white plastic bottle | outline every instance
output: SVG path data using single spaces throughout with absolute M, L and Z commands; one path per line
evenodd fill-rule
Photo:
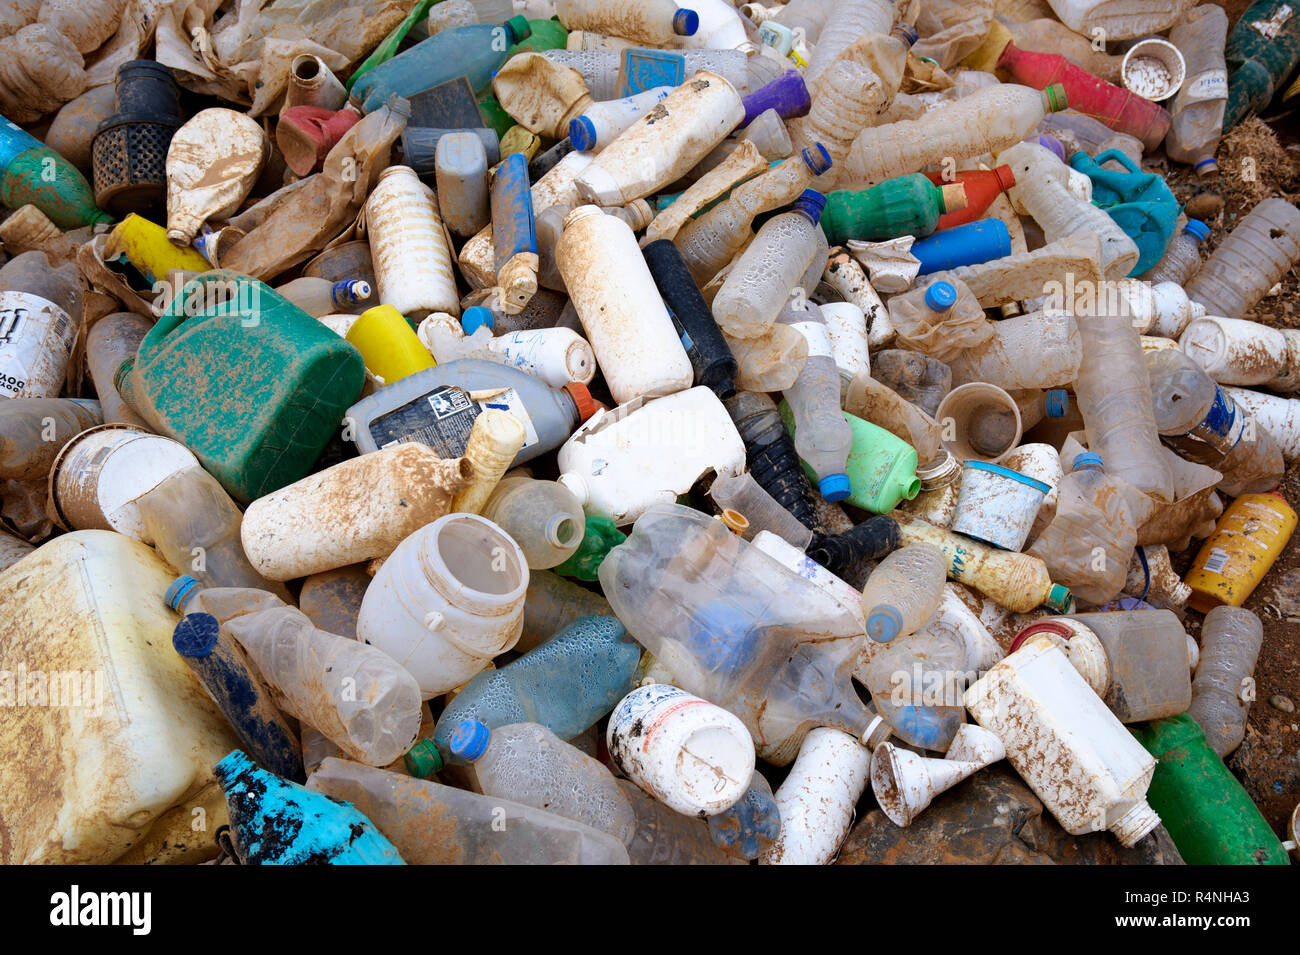
M 1211 315 L 1241 318 L 1252 308 L 1300 257 L 1300 209 L 1283 198 L 1269 198 L 1257 204 L 1216 249 L 1204 266 L 1188 283 L 1187 292 L 1191 299 L 1204 305 Z
M 316 318 L 331 314 L 356 312 L 359 306 L 363 308 L 371 295 L 370 283 L 362 280 L 346 280 L 331 282 L 322 278 L 304 276 L 273 289 L 294 304 Z
M 449 249 L 434 195 L 409 166 L 391 166 L 379 176 L 364 208 L 379 300 L 383 304 L 392 305 L 409 318 L 419 320 L 435 310 L 460 315 L 460 302 Z
M 1267 393 L 1224 385 L 1223 391 L 1251 416 L 1276 440 L 1288 465 L 1300 459 L 1300 399 L 1289 399 Z
M 753 44 L 750 40 L 736 7 L 728 0 L 685 0 L 699 16 L 699 28 L 689 36 L 677 36 L 674 45 L 680 48 L 712 49 L 717 50 L 753 49 Z
M 564 231 L 556 247 L 556 259 L 584 329 L 614 399 L 621 405 L 637 397 L 666 395 L 691 387 L 694 371 L 629 225 L 591 205 L 578 207 L 565 218 Z
M 947 573 L 947 561 L 940 549 L 926 542 L 907 545 L 886 556 L 872 573 L 863 590 L 862 607 L 867 619 L 867 635 L 879 642 L 888 642 L 914 632 L 932 616 L 939 606 Z
M 1235 750 L 1243 740 L 1250 702 L 1254 697 L 1252 676 L 1263 639 L 1263 625 L 1255 614 L 1242 608 L 1218 606 L 1206 615 L 1201 634 L 1201 654 L 1192 685 L 1193 698 L 1187 712 L 1204 730 L 1207 742 L 1222 758 Z
M 1164 282 L 1172 282 L 1181 286 L 1186 285 L 1201 267 L 1200 248 L 1210 234 L 1210 228 L 1199 220 L 1189 219 L 1181 230 L 1176 233 L 1162 257 L 1152 269 L 1142 275 L 1142 279 L 1153 285 Z
M 569 122 L 569 137 L 575 149 L 599 152 L 619 135 L 673 91 L 676 87 L 658 86 L 621 99 L 595 102 L 581 115 Z
M 637 43 L 660 47 L 670 45 L 680 36 L 690 36 L 698 31 L 700 17 L 691 9 L 679 9 L 673 0 L 555 0 L 555 11 L 562 24 L 570 31 L 586 31 L 612 35 Z
M 742 721 L 730 712 L 672 685 L 653 684 L 635 689 L 620 702 L 610 717 L 605 739 L 614 766 L 643 789 L 679 813 L 704 817 L 721 813 L 736 803 L 749 787 L 755 768 L 754 742 Z
M 546 569 L 557 566 L 570 556 L 582 542 L 585 531 L 585 520 L 581 505 L 568 489 L 554 482 L 520 476 L 505 478 L 498 483 L 481 512 L 482 516 L 498 525 L 518 543 L 531 569 Z
M 808 342 L 808 355 L 793 385 L 783 393 L 792 411 L 796 428 L 794 442 L 800 458 L 812 468 L 819 481 L 818 491 L 826 501 L 844 500 L 851 491 L 849 480 L 845 472 L 853 435 L 840 405 L 840 380 L 826 323 L 817 304 L 805 300 L 792 303 L 792 309 L 782 312 L 779 320 L 797 329 Z
M 1300 391 L 1300 330 L 1272 328 L 1249 320 L 1218 317 L 1211 315 L 1194 320 L 1187 325 L 1179 340 L 1179 348 L 1218 383 L 1249 386 L 1262 385 L 1274 391 L 1286 393 Z

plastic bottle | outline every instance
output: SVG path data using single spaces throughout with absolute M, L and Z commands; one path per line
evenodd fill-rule
M 15 210 L 26 204 L 34 204 L 59 228 L 65 230 L 96 223 L 113 221 L 110 215 L 96 207 L 91 185 L 68 160 L 5 118 L 0 116 L 0 197 L 8 208 Z
M 969 223 L 982 218 L 996 199 L 1015 184 L 1014 176 L 1009 166 L 1002 164 L 991 170 L 987 169 L 958 170 L 953 175 L 945 177 L 944 171 L 924 173 L 927 179 L 936 186 L 961 185 L 964 191 L 965 204 L 948 209 L 939 216 L 935 230 L 940 231 Z
M 916 405 L 927 414 L 933 417 L 937 411 L 940 403 L 952 388 L 952 375 L 947 365 L 937 359 L 912 351 L 897 349 L 886 349 L 873 355 L 872 377 Z
M 571 739 L 605 716 L 630 689 L 632 676 L 642 652 L 616 618 L 589 616 L 576 620 L 548 640 L 504 666 L 479 673 L 461 689 L 443 711 L 432 739 L 450 763 L 459 761 L 450 751 L 451 734 L 462 721 L 474 719 L 492 728 L 525 721 L 541 724 L 561 739 Z
M 596 581 L 599 567 L 610 549 L 626 540 L 626 535 L 619 531 L 615 522 L 607 518 L 596 516 L 588 516 L 585 521 L 584 535 L 578 548 L 564 562 L 557 566 L 556 573 L 589 582 Z
M 1202 221 L 1191 219 L 1176 233 L 1159 262 L 1150 270 L 1140 277 L 1152 285 L 1169 281 L 1183 287 L 1201 269 L 1200 247 L 1210 235 L 1210 229 Z M 1200 9 L 1221 9 L 1208 5 Z
M 606 146 L 673 91 L 674 87 L 666 86 L 657 86 L 621 99 L 593 102 L 583 113 L 569 123 L 569 137 L 575 149 L 598 152 Z
M 1258 0 L 1241 12 L 1227 37 L 1224 54 L 1228 70 L 1228 103 L 1224 115 L 1223 130 L 1230 130 L 1242 119 L 1267 107 L 1279 86 L 1293 73 L 1300 58 L 1300 25 L 1296 21 L 1294 8 L 1284 0 Z
M 826 501 L 838 501 L 848 497 L 851 489 L 848 476 L 845 471 L 853 437 L 852 431 L 840 408 L 839 374 L 835 363 L 825 322 L 815 304 L 805 301 L 793 304 L 791 311 L 782 313 L 781 321 L 796 328 L 808 342 L 808 356 L 793 386 L 784 391 L 785 399 L 791 409 L 796 426 L 795 447 L 801 459 L 811 467 L 818 480 L 818 491 Z
M 833 11 L 833 5 L 827 3 L 823 0 L 791 0 L 783 6 L 778 7 L 774 20 L 792 30 L 800 27 L 804 30 L 807 42 L 811 44 L 817 43 L 828 16 Z
M 1236 607 L 1241 606 L 1268 572 L 1285 547 L 1297 525 L 1297 514 L 1279 493 L 1275 491 L 1263 494 L 1246 494 L 1236 499 L 1222 515 L 1214 531 L 1201 547 L 1186 577 L 1186 583 L 1194 591 L 1187 604 L 1204 613 L 1221 604 Z
M 959 463 L 942 447 L 940 426 L 931 416 L 890 388 L 866 374 L 860 374 L 853 379 L 846 394 L 844 406 L 848 413 L 878 426 L 911 444 L 918 452 L 917 474 L 926 489 L 940 485 L 956 477 L 959 472 Z
M 0 401 L 0 480 L 27 480 L 44 482 L 62 449 L 82 432 L 103 423 L 99 409 L 91 402 L 68 399 L 44 398 L 14 398 Z
M 445 30 L 420 42 L 384 63 L 367 71 L 352 83 L 349 102 L 367 113 L 379 108 L 393 94 L 407 98 L 463 75 L 467 77 L 476 96 L 489 86 L 491 74 L 507 62 L 511 45 L 529 36 L 532 31 L 523 17 L 515 16 L 503 25 L 475 24 Z
M 434 172 L 437 189 L 439 215 L 449 229 L 458 236 L 472 236 L 491 222 L 488 182 L 489 157 L 481 138 L 469 132 L 452 132 L 439 137 L 434 156 Z
M 1207 743 L 1221 757 L 1226 757 L 1242 743 L 1251 700 L 1255 697 L 1252 676 L 1263 640 L 1263 625 L 1254 613 L 1237 607 L 1221 606 L 1213 609 L 1206 615 L 1201 634 L 1201 655 L 1192 686 L 1192 699 L 1187 712 L 1205 732 Z
M 924 175 L 918 173 L 886 180 L 864 191 L 841 190 L 828 194 L 826 208 L 821 218 L 821 224 L 831 245 L 840 245 L 850 239 L 881 241 L 904 235 L 925 236 L 935 231 L 943 214 L 960 211 L 966 207 L 965 186 L 960 182 L 937 185 Z
M 15 256 L 0 268 L 0 398 L 56 398 L 62 389 L 81 316 L 82 293 L 76 265 L 70 262 L 55 268 L 43 252 L 31 251 Z
M 1300 333 L 1290 329 L 1276 329 L 1248 320 L 1207 316 L 1191 320 L 1184 329 L 1178 343 L 1179 348 L 1219 384 L 1262 385 L 1274 391 L 1287 393 L 1300 391 Z
M 715 845 L 746 860 L 757 859 L 770 849 L 780 832 L 780 815 L 771 786 L 761 772 L 755 771 L 749 787 L 739 801 L 726 811 L 709 817 L 708 822 L 710 836 Z
M 347 280 L 332 282 L 322 278 L 304 276 L 278 287 L 274 290 L 315 318 L 330 314 L 347 313 L 357 313 L 367 308 L 366 301 L 371 296 L 371 288 L 368 282 L 360 280 Z
M 1043 311 L 1016 316 L 995 323 L 993 337 L 986 342 L 964 350 L 949 362 L 954 385 L 982 381 L 1008 390 L 1049 388 L 1069 383 L 1077 377 L 1082 357 L 1081 336 L 1075 319 L 1066 311 Z
M 1200 177 L 1210 175 L 1218 171 L 1215 155 L 1224 125 L 1223 121 L 1228 95 L 1227 73 L 1224 52 L 1228 23 L 1226 11 L 1213 4 L 1203 4 L 1190 11 L 1184 20 L 1170 31 L 1169 39 L 1179 50 L 1186 64 L 1186 76 L 1174 99 L 1172 107 L 1172 123 L 1165 145 L 1167 155 L 1176 161 L 1191 164 Z
M 1057 84 L 1040 91 L 1011 83 L 982 89 L 968 96 L 929 112 L 919 118 L 865 129 L 858 135 L 846 160 L 846 170 L 838 183 L 845 188 L 864 188 L 889 178 L 914 172 L 929 163 L 942 161 L 944 157 L 965 158 L 1003 150 L 1023 140 L 1041 123 L 1046 114 L 1066 107 L 1065 91 Z
M 498 483 L 481 512 L 482 516 L 498 525 L 520 545 L 530 569 L 543 569 L 558 566 L 577 550 L 583 539 L 585 527 L 582 507 L 567 489 L 557 483 L 522 477 L 505 477 Z
M 1047 115 L 1038 128 L 1040 134 L 1052 136 L 1062 144 L 1066 153 L 1065 162 L 1075 151 L 1083 151 L 1092 156 L 1098 155 L 1110 149 L 1118 149 L 1140 167 L 1143 155 L 1143 144 L 1131 134 L 1117 132 L 1087 114 L 1070 109 Z
M 1277 486 L 1286 468 L 1282 452 L 1270 434 L 1214 382 L 1196 362 L 1177 349 L 1165 349 L 1145 355 L 1151 382 L 1156 425 L 1166 442 L 1187 459 L 1213 467 L 1224 475 L 1218 489 L 1230 496 L 1268 491 Z
M 1186 290 L 1189 298 L 1205 306 L 1210 315 L 1241 319 L 1300 258 L 1300 209 L 1285 199 L 1271 198 L 1258 203 L 1219 245 L 1204 266 L 1189 282 Z
M 609 606 L 602 596 L 567 580 L 550 571 L 531 571 L 525 603 L 524 630 L 514 651 L 525 653 L 556 634 L 582 616 L 613 616 Z
M 694 384 L 710 388 L 720 399 L 730 398 L 736 391 L 737 362 L 676 245 L 671 240 L 661 239 L 647 245 L 642 252 L 657 288 L 681 333 L 683 342 L 694 369 Z
M 740 863 L 739 859 L 713 843 L 708 826 L 700 819 L 677 813 L 627 779 L 619 779 L 617 785 L 636 815 L 636 832 L 627 846 L 627 852 L 633 865 L 723 865 Z
M 1085 422 L 1089 445 L 1106 463 L 1107 471 L 1141 491 L 1166 502 L 1174 500 L 1172 476 L 1163 458 L 1155 423 L 1149 379 L 1137 331 L 1127 317 L 1105 314 L 1080 318 L 1078 325 L 1083 343 L 1083 357 L 1074 391 Z
M 827 70 L 859 37 L 871 35 L 888 35 L 892 29 L 896 14 L 895 6 L 887 0 L 841 0 L 833 5 L 833 11 L 815 40 L 815 47 L 805 75 L 808 83 L 812 87 Z
M 798 150 L 816 143 L 824 144 L 834 166 L 820 177 L 811 185 L 819 191 L 828 191 L 843 178 L 846 171 L 845 164 L 860 131 L 879 122 L 881 113 L 888 104 L 890 90 L 871 69 L 851 59 L 844 59 L 833 64 L 818 82 L 811 108 L 807 116 L 790 122 L 792 144 Z
M 942 551 L 929 543 L 908 544 L 885 558 L 872 573 L 862 594 L 862 608 L 867 617 L 867 635 L 878 642 L 887 642 L 914 632 L 930 618 L 939 606 L 948 567 Z
M 776 406 L 768 396 L 752 392 L 739 392 L 726 402 L 726 408 L 744 443 L 748 471 L 761 487 L 806 527 L 815 528 L 818 523 L 812 504 L 812 490 L 802 468 L 790 433 L 786 430 Z
M 693 10 L 678 7 L 670 0 L 565 0 L 555 0 L 556 15 L 569 31 L 581 30 L 615 35 L 640 44 L 659 47 L 672 45 L 677 38 L 694 36 L 700 26 L 700 16 Z
M 812 539 L 812 532 L 776 501 L 755 479 L 751 472 L 747 471 L 739 475 L 717 478 L 710 488 L 710 496 L 720 508 L 733 510 L 745 516 L 749 524 L 741 535 L 748 541 L 761 531 L 770 531 L 800 550 L 807 548 Z

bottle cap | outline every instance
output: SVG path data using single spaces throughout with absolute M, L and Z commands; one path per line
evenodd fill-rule
M 957 291 L 951 283 L 941 280 L 930 285 L 925 292 L 924 300 L 927 307 L 933 312 L 943 312 L 953 307 L 957 299 Z
M 899 634 L 902 624 L 901 615 L 897 609 L 889 605 L 880 605 L 872 609 L 867 618 L 866 632 L 874 641 L 886 643 L 891 641 Z
M 814 175 L 821 175 L 830 169 L 833 164 L 830 156 L 825 146 L 819 142 L 803 149 L 801 155 L 806 165 Z
M 182 656 L 194 658 L 202 658 L 210 655 L 217 642 L 219 633 L 219 624 L 215 617 L 206 613 L 195 613 L 187 615 L 178 623 L 173 632 L 173 646 L 176 652 Z
M 1069 105 L 1065 87 L 1061 84 L 1051 84 L 1044 91 L 1047 106 L 1049 110 L 1054 112 L 1065 110 Z
M 171 609 L 178 610 L 192 589 L 198 586 L 198 582 L 192 577 L 188 575 L 184 575 L 175 579 L 168 587 L 164 594 L 164 601 Z
M 997 167 L 993 170 L 999 184 L 999 188 L 1003 191 L 1009 190 L 1017 183 L 1010 165 L 1004 164 Z
M 1072 467 L 1072 471 L 1084 468 L 1094 468 L 1100 470 L 1104 470 L 1104 463 L 1102 458 L 1099 454 L 1092 452 L 1085 452 L 1078 455 L 1074 460 Z
M 699 29 L 699 16 L 696 11 L 688 9 L 678 9 L 673 17 L 673 27 L 674 33 L 680 36 L 694 36 Z
M 828 502 L 836 502 L 846 499 L 851 491 L 850 480 L 846 474 L 833 474 L 819 480 L 819 491 L 823 499 Z
M 598 411 L 604 407 L 592 397 L 586 385 L 578 382 L 569 382 L 563 386 L 562 390 L 566 392 L 574 402 L 580 422 L 585 422 Z
M 404 756 L 404 764 L 412 776 L 422 779 L 427 779 L 442 770 L 444 764 L 441 754 L 431 739 L 421 739 Z
M 919 34 L 915 27 L 904 22 L 899 22 L 893 29 L 892 33 L 902 39 L 909 47 L 915 44 L 919 38 Z
M 965 186 L 962 182 L 943 184 L 940 188 L 942 198 L 943 212 L 948 213 L 964 210 L 968 204 Z
M 1217 162 L 1214 158 L 1208 158 L 1197 162 L 1194 166 L 1194 170 L 1198 176 L 1208 176 L 1218 172 L 1219 168 Z
M 584 115 L 571 120 L 569 127 L 569 138 L 576 150 L 584 151 L 592 148 L 596 145 L 597 137 L 597 132 L 594 124 L 590 118 Z
M 353 306 L 369 298 L 372 291 L 370 284 L 363 280 L 342 280 L 333 284 L 331 291 L 334 304 L 342 306 Z
M 1075 607 L 1075 600 L 1068 588 L 1059 584 L 1053 584 L 1044 600 L 1044 604 L 1049 609 L 1058 613 L 1071 613 Z
M 814 190 L 804 190 L 793 204 L 794 211 L 802 213 L 809 218 L 814 225 L 819 224 L 821 215 L 827 204 L 826 196 Z
M 490 309 L 482 306 L 472 306 L 465 309 L 461 318 L 462 329 L 468 335 L 472 335 L 479 327 L 486 327 L 491 331 L 494 327 L 494 317 Z
M 1045 415 L 1050 418 L 1062 418 L 1068 412 L 1069 402 L 1069 393 L 1064 389 L 1051 389 L 1046 392 L 1045 399 Z
M 464 720 L 458 724 L 452 732 L 448 742 L 449 751 L 455 756 L 467 762 L 472 762 L 481 757 L 489 741 L 490 729 L 483 723 L 476 720 Z
M 512 44 L 521 42 L 531 36 L 531 27 L 526 18 L 521 15 L 516 15 L 507 20 L 505 26 L 510 35 Z
M 1202 243 L 1210 236 L 1211 230 L 1204 222 L 1194 219 L 1189 219 L 1184 227 L 1185 232 L 1192 235 L 1197 241 Z

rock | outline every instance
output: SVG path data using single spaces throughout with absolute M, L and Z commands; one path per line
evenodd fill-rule
M 1275 694 L 1269 698 L 1270 705 L 1279 710 L 1286 713 L 1291 713 L 1295 712 L 1295 705 L 1293 701 L 1285 695 L 1279 694 Z
M 1215 193 L 1203 192 L 1192 197 L 1186 204 L 1184 210 L 1187 216 L 1209 223 L 1219 216 L 1224 206 L 1224 199 Z

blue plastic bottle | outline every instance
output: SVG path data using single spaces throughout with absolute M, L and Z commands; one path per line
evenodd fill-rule
M 245 752 L 234 750 L 213 768 L 226 797 L 234 846 L 241 862 L 247 865 L 405 865 L 397 850 L 378 829 L 349 803 L 338 801 L 287 781 L 254 765 Z
M 921 263 L 919 274 L 924 275 L 965 265 L 979 264 L 1011 254 L 1010 236 L 1006 224 L 999 219 L 985 219 L 937 232 L 912 244 L 911 252 Z
M 715 845 L 745 859 L 758 859 L 775 842 L 780 832 L 780 814 L 770 784 L 761 773 L 755 772 L 750 786 L 742 798 L 728 810 L 707 818 L 710 835 Z

